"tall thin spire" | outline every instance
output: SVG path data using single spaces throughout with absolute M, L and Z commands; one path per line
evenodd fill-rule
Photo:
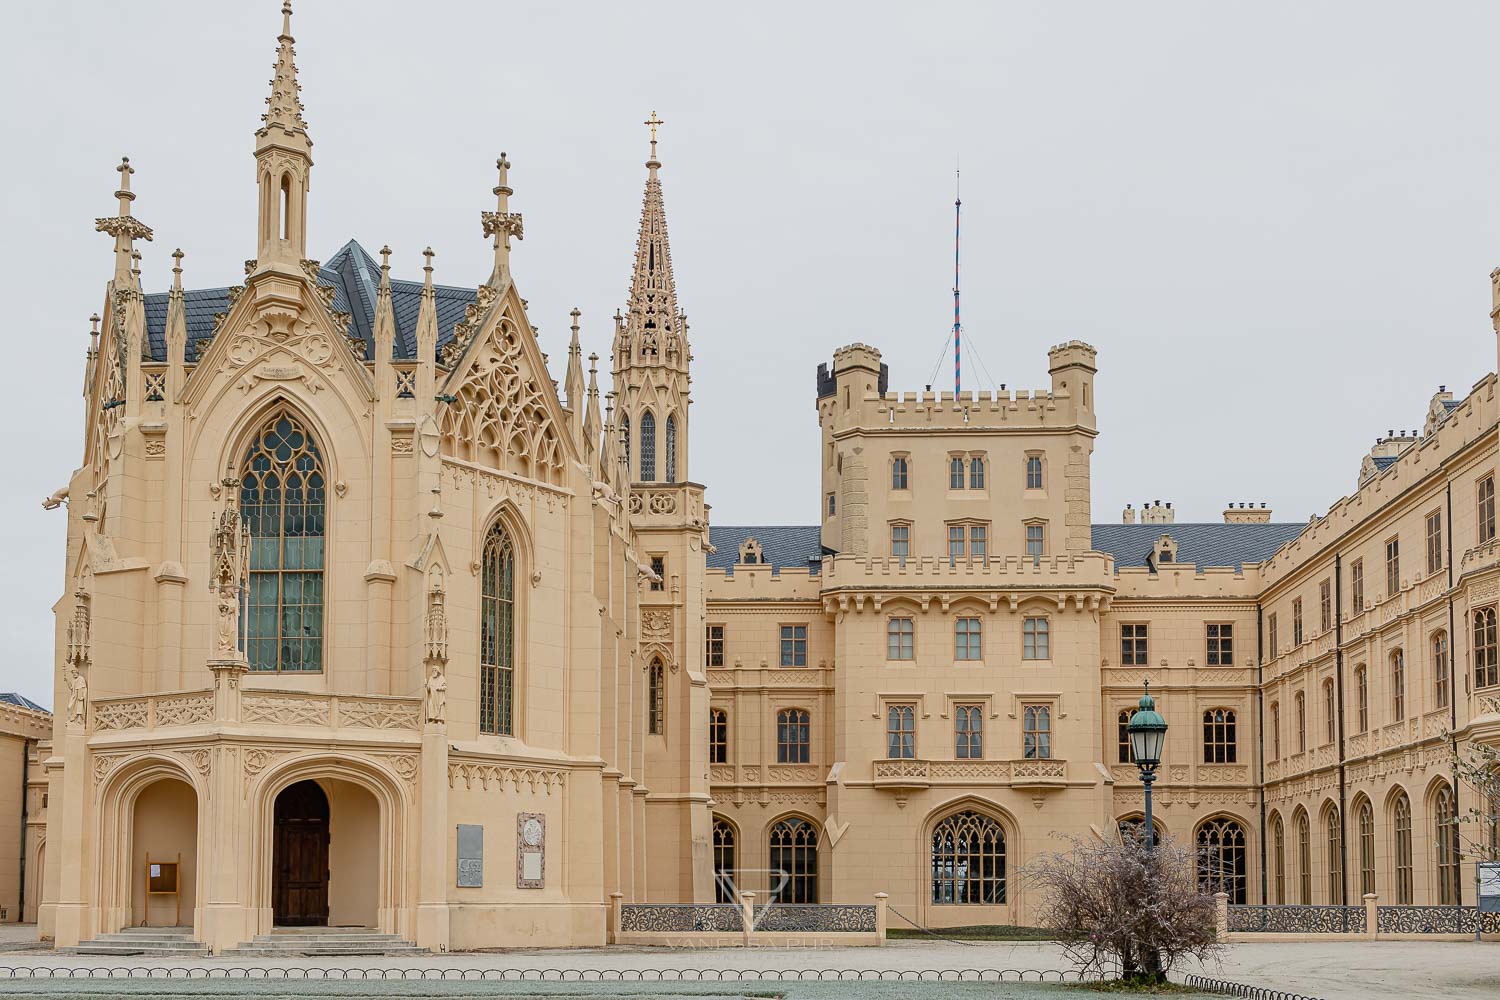
M 564 386 L 569 414 L 569 425 L 578 444 L 583 445 L 583 410 L 584 382 L 583 378 L 579 318 L 582 312 L 575 307 L 570 313 L 572 324 Z
M 953 291 L 954 301 L 954 324 L 953 329 L 955 398 L 961 391 L 961 340 L 962 330 L 960 308 L 960 233 L 961 203 L 960 190 L 961 174 L 955 170 L 955 275 Z
M 644 124 L 651 128 L 650 157 L 645 164 L 648 170 L 628 303 L 628 319 L 621 332 L 622 343 L 616 344 L 615 371 L 631 365 L 660 365 L 686 372 L 688 352 L 680 322 L 661 182 L 658 174 L 661 164 L 657 157 L 656 128 L 665 123 L 654 113 Z
M 489 284 L 497 290 L 510 280 L 509 256 L 511 238 L 523 239 L 523 221 L 521 213 L 510 213 L 508 206 L 509 196 L 515 192 L 509 185 L 508 172 L 511 165 L 506 154 L 502 152 L 496 163 L 498 174 L 498 185 L 491 191 L 497 197 L 497 209 L 493 212 L 482 212 L 481 218 L 484 235 L 493 237 L 495 260 Z
M 591 353 L 589 357 L 590 362 L 587 395 L 587 404 L 583 429 L 585 458 L 590 459 L 596 454 L 600 442 L 599 438 L 602 428 L 600 414 L 599 393 L 597 381 L 597 363 L 599 359 L 597 353 Z
M 121 177 L 119 189 L 115 192 L 118 207 L 116 217 L 96 217 L 96 231 L 113 235 L 115 260 L 114 279 L 118 286 L 139 286 L 134 271 L 135 259 L 134 240 L 138 238 L 150 241 L 154 237 L 151 228 L 131 215 L 131 204 L 135 198 L 130 186 L 130 177 L 134 172 L 128 157 L 122 157 L 120 165 L 116 168 Z
M 311 153 L 312 143 L 303 114 L 291 26 L 291 2 L 287 0 L 282 4 L 283 22 L 262 126 L 256 131 L 255 153 L 259 191 L 257 241 L 261 270 L 275 260 L 297 265 L 306 257 L 306 198 L 310 183 Z

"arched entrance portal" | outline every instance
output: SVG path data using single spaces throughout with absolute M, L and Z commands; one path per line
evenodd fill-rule
M 303 780 L 289 786 L 278 795 L 275 802 L 272 880 L 274 923 L 287 926 L 319 926 L 328 924 L 329 850 L 329 803 L 326 795 L 315 781 Z

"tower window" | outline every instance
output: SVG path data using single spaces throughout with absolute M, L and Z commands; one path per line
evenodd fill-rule
M 640 425 L 640 477 L 643 482 L 654 482 L 656 478 L 656 424 L 654 416 L 649 410 L 642 414 Z

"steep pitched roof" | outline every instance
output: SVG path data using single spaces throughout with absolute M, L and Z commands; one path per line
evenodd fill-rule
M 0 703 L 8 704 L 31 710 L 50 714 L 47 709 L 18 693 L 12 692 L 0 692 Z
M 783 568 L 808 568 L 814 573 L 818 572 L 823 552 L 820 539 L 821 529 L 819 525 L 799 526 L 732 526 L 712 525 L 710 529 L 710 541 L 716 550 L 707 556 L 707 567 L 732 571 L 739 558 L 739 549 L 746 539 L 753 537 L 760 543 L 764 562 L 778 572 Z
M 350 240 L 320 267 L 319 284 L 335 288 L 334 310 L 350 313 L 348 333 L 366 342 L 366 358 L 372 357 L 376 289 L 379 283 L 379 265 L 356 241 Z M 186 290 L 184 297 L 188 341 L 186 357 L 189 362 L 197 361 L 197 342 L 212 335 L 215 315 L 230 309 L 229 287 Z M 423 282 L 419 281 L 391 280 L 393 313 L 396 321 L 395 357 L 401 361 L 415 358 L 416 328 Z M 434 285 L 439 334 L 438 348 L 451 340 L 455 324 L 463 319 L 465 308 L 475 299 L 476 289 Z M 143 296 L 150 361 L 166 361 L 165 328 L 169 293 L 163 292 Z
M 1169 524 L 1092 524 L 1092 548 L 1113 555 L 1118 567 L 1142 567 L 1162 534 L 1169 534 L 1178 543 L 1177 562 L 1204 567 L 1237 567 L 1261 562 L 1269 558 L 1285 543 L 1297 537 L 1307 525 L 1297 523 L 1173 523 Z

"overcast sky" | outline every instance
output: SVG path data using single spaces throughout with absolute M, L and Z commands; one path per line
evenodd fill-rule
M 950 327 L 954 164 L 963 169 L 965 387 L 1045 387 L 1047 347 L 1075 337 L 1099 348 L 1093 520 L 1116 521 L 1125 502 L 1172 500 L 1183 520 L 1217 520 L 1226 500 L 1268 501 L 1280 520 L 1304 521 L 1352 489 L 1359 461 L 1378 433 L 1417 426 L 1440 382 L 1459 394 L 1496 364 L 1487 273 L 1500 262 L 1500 132 L 1495 125 L 1500 4 L 933 3 L 649 4 L 299 0 L 293 26 L 314 153 L 309 252 L 324 260 L 352 236 L 372 252 L 389 242 L 397 276 L 420 278 L 421 248 L 432 244 L 440 283 L 474 285 L 489 273 L 478 213 L 491 207 L 495 156 L 507 150 L 526 236 L 513 257 L 518 284 L 561 379 L 570 308 L 581 308 L 586 351 L 608 352 L 611 314 L 625 300 L 643 184 L 647 114 L 658 111 L 674 266 L 695 352 L 691 476 L 707 485 L 715 523 L 814 523 L 819 513 L 814 368 L 847 341 L 879 346 L 896 389 L 951 388 L 951 361 L 932 379 Z M 9 5 L 0 251 L 5 294 L 9 473 L 0 483 L 9 568 L 0 577 L 1 686 L 50 704 L 54 603 L 63 591 L 64 513 L 39 507 L 82 460 L 82 355 L 111 270 L 110 238 L 92 231 L 95 216 L 113 214 L 118 156 L 132 157 L 137 215 L 156 229 L 142 265 L 148 292 L 168 287 L 171 249 L 182 246 L 190 286 L 234 284 L 254 251 L 253 140 L 273 60 L 279 3 L 50 2 Z

